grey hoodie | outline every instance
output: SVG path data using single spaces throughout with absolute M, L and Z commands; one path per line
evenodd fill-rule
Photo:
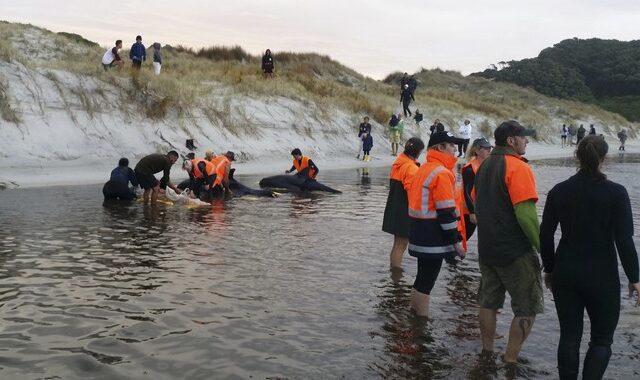
M 158 63 L 162 64 L 161 53 L 160 55 L 161 44 L 157 42 L 156 42 L 152 45 L 154 49 L 153 60 L 153 62 L 158 62 Z

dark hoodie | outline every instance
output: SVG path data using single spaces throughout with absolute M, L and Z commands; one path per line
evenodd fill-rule
M 157 42 L 156 42 L 152 45 L 154 49 L 153 58 L 153 62 L 157 62 L 161 64 L 162 64 L 162 60 L 160 52 L 161 46 L 161 44 Z

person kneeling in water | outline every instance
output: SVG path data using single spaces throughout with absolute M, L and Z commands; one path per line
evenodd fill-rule
M 308 156 L 303 156 L 299 147 L 292 150 L 291 154 L 294 158 L 292 167 L 288 170 L 284 171 L 287 175 L 295 170 L 298 174 L 308 168 L 308 173 L 309 178 L 315 179 L 319 171 L 318 167 L 315 164 Z
M 229 195 L 233 195 L 229 187 L 229 175 L 231 168 L 231 162 L 235 160 L 235 155 L 233 151 L 229 151 L 222 156 L 217 157 L 222 157 L 221 161 L 217 165 L 215 171 L 215 179 L 211 188 L 208 193 L 209 197 L 213 198 L 221 195 L 225 193 Z
M 121 158 L 116 168 L 112 170 L 110 178 L 103 187 L 103 194 L 106 200 L 126 200 L 128 201 L 136 199 L 136 195 L 132 188 L 128 186 L 129 181 L 134 188 L 139 185 L 133 170 L 128 166 L 129 162 L 127 158 Z

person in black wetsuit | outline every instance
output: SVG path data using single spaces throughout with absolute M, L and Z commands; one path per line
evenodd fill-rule
M 264 77 L 272 78 L 273 74 L 274 66 L 274 62 L 272 54 L 270 50 L 271 49 L 266 49 L 265 53 L 262 58 L 262 63 L 261 68 L 263 72 Z
M 121 158 L 116 168 L 112 170 L 110 178 L 103 187 L 103 194 L 106 200 L 135 200 L 136 196 L 132 189 L 128 185 L 130 182 L 133 187 L 138 187 L 138 182 L 133 170 L 128 166 L 129 162 L 127 158 Z
M 639 292 L 636 304 L 640 304 L 640 292 L 638 259 L 633 240 L 633 220 L 629 197 L 625 188 L 621 185 L 607 180 L 600 168 L 609 147 L 601 136 L 587 136 L 580 141 L 576 154 L 580 163 L 580 171 L 567 180 L 556 185 L 548 194 L 540 231 L 541 252 L 544 268 L 546 286 L 552 290 L 560 325 L 560 337 L 557 356 L 560 379 L 576 379 L 579 371 L 579 352 L 583 329 L 583 318 L 585 308 L 590 318 L 591 337 L 582 372 L 583 379 L 601 379 L 608 365 L 613 337 L 618 321 L 620 310 L 620 283 L 616 249 L 629 282 L 629 293 Z M 563 234 L 554 253 L 554 235 L 559 222 Z

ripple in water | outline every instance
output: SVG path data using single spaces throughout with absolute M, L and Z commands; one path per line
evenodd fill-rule
M 475 253 L 455 268 L 444 266 L 432 295 L 432 319 L 426 323 L 409 312 L 409 297 L 416 270 L 414 258 L 405 257 L 405 273 L 390 273 L 387 269 L 391 237 L 381 232 L 382 216 L 388 190 L 388 169 L 323 172 L 323 182 L 342 190 L 343 194 L 283 195 L 275 199 L 246 198 L 214 203 L 211 207 L 190 209 L 178 206 L 147 207 L 140 204 L 102 204 L 100 185 L 0 191 L 0 320 L 0 375 L 4 378 L 124 379 L 139 378 L 334 378 L 556 378 L 555 352 L 559 328 L 550 294 L 545 292 L 545 313 L 539 317 L 522 353 L 523 361 L 516 373 L 509 373 L 498 358 L 481 358 L 475 297 L 480 277 Z M 640 376 L 633 363 L 640 357 L 640 342 L 636 335 L 638 310 L 625 302 L 607 375 L 613 378 L 631 378 Z M 638 156 L 612 157 L 606 168 L 612 180 L 626 184 L 635 211 L 640 200 Z M 574 172 L 571 161 L 535 162 L 542 209 L 548 189 Z M 499 315 L 498 333 L 506 334 L 511 316 L 508 308 Z M 257 186 L 258 177 L 239 177 L 246 185 Z M 497 339 L 497 350 L 503 353 L 506 339 Z M 475 238 L 469 248 L 475 252 Z

